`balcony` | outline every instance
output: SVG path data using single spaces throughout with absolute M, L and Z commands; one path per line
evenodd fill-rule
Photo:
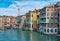
M 50 16 L 51 18 L 55 18 L 53 17 L 57 18 L 57 14 L 56 16 Z M 48 15 L 47 17 L 49 17 Z
M 40 18 L 46 18 L 46 16 L 40 16 Z
M 46 23 L 57 23 L 57 19 L 46 19 Z
M 46 21 L 41 21 L 38 23 L 46 23 Z
M 28 24 L 33 24 L 33 23 L 29 21 L 30 22 L 26 21 L 25 23 Z
M 37 23 L 57 23 L 57 20 L 56 22 L 52 22 L 44 21 L 40 21 Z

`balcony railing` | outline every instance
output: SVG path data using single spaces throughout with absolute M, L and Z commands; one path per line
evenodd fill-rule
M 38 21 L 38 23 L 59 23 L 57 21 L 53 22 L 54 21 L 48 22 L 50 21 Z
M 40 16 L 40 18 L 46 18 L 46 16 Z

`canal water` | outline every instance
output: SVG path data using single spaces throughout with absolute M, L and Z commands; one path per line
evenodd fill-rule
M 60 41 L 60 37 L 59 36 L 51 35 L 44 35 L 36 32 L 28 31 L 16 30 L 9 29 L 7 30 L 0 30 L 0 41 Z

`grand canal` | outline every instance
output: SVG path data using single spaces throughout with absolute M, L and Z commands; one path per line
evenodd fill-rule
M 60 37 L 59 36 L 51 35 L 43 35 L 39 33 L 30 31 L 28 31 L 16 30 L 9 29 L 7 30 L 0 30 L 0 41 L 60 41 Z

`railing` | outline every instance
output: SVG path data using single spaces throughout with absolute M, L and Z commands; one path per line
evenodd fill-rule
M 46 18 L 46 16 L 41 16 L 38 18 Z

